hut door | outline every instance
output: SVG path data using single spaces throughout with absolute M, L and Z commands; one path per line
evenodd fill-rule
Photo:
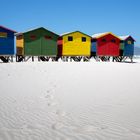
M 62 56 L 62 45 L 58 45 L 58 55 L 61 56 Z

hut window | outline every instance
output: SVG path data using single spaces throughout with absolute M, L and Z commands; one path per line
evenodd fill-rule
M 0 32 L 0 38 L 7 38 L 7 33 L 4 32 Z
M 128 44 L 132 44 L 132 42 L 130 41 L 127 42 Z
M 34 40 L 35 38 L 36 40 L 36 36 L 35 35 L 31 35 L 30 38 Z
M 114 39 L 112 39 L 111 42 L 114 43 L 117 41 Z
M 53 38 L 51 36 L 47 36 L 47 34 L 44 38 L 48 40 L 51 40 Z
M 106 42 L 106 39 L 102 39 L 102 42 Z
M 82 37 L 82 42 L 86 42 L 86 37 Z
M 73 37 L 72 36 L 68 36 L 68 41 L 73 41 Z

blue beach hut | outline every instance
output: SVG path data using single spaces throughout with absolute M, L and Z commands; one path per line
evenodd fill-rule
M 125 36 L 120 36 L 121 40 L 120 47 L 120 56 L 125 56 L 132 57 L 134 54 L 134 43 L 135 41 L 133 37 L 129 35 Z
M 14 33 L 16 33 L 16 31 L 9 29 L 3 26 L 0 26 L 0 55 L 4 56 L 5 55 L 15 55 L 15 48 L 14 41 L 15 43 L 14 37 Z

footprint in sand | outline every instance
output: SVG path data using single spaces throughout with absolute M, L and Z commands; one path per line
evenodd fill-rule
M 45 98 L 53 100 L 54 98 L 54 96 L 52 95 L 46 95 Z
M 49 89 L 45 91 L 47 95 L 48 95 L 52 94 L 53 90 Z
M 99 128 L 103 130 L 108 129 L 108 126 L 102 126 Z
M 52 91 L 48 90 L 45 92 L 49 93 Z
M 52 128 L 54 130 L 59 130 L 64 127 L 63 123 L 59 122 L 58 122 L 54 124 L 53 123 Z
M 31 130 L 36 128 L 32 125 L 30 124 L 25 124 L 20 128 L 24 130 L 29 130 L 30 129 Z
M 66 116 L 66 112 L 58 110 L 57 109 L 56 114 L 59 116 L 63 116 L 61 117 Z
M 48 106 L 56 106 L 58 104 L 55 102 L 52 102 L 48 103 Z

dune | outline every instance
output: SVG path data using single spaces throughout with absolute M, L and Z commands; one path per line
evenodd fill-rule
M 134 59 L 135 63 L 101 62 L 96 62 L 92 60 L 88 62 L 31 62 L 0 64 L 0 140 L 133 140 L 140 140 L 140 85 L 139 87 L 140 79 L 140 59 Z

